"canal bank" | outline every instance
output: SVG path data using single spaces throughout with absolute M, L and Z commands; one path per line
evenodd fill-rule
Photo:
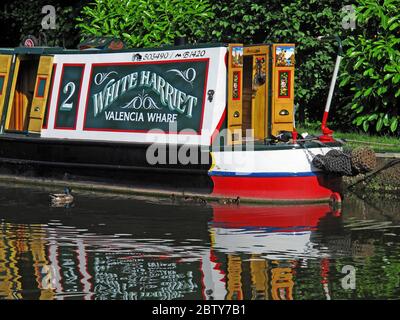
M 236 205 L 240 203 L 257 204 L 288 204 L 292 205 L 299 204 L 314 204 L 325 203 L 328 201 L 319 199 L 297 200 L 289 200 L 281 201 L 246 198 L 239 198 L 219 197 L 207 194 L 200 194 L 192 192 L 177 192 L 171 189 L 140 188 L 128 185 L 105 183 L 92 180 L 81 180 L 66 176 L 62 179 L 23 176 L 0 174 L 0 186 L 9 186 L 10 184 L 14 187 L 26 187 L 36 189 L 45 190 L 50 193 L 63 191 L 66 187 L 72 188 L 72 193 L 89 195 L 90 194 L 97 194 L 106 197 L 114 197 L 116 196 L 128 198 L 138 198 L 136 197 L 167 199 L 177 203 L 183 203 L 204 204 L 211 202 Z
M 374 170 L 366 174 L 361 174 L 354 177 L 343 177 L 344 186 L 346 190 L 362 195 L 362 197 L 370 197 L 374 194 L 387 197 L 400 197 L 400 153 L 376 153 L 377 160 L 377 164 Z

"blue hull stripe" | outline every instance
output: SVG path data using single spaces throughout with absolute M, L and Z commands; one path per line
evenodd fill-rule
M 228 172 L 216 171 L 213 171 L 209 172 L 210 177 L 211 176 L 221 176 L 234 177 L 232 176 L 239 177 L 291 177 L 306 177 L 317 176 L 317 172 L 268 172 L 248 173 Z

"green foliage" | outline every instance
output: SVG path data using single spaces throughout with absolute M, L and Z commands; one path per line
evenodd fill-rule
M 47 38 L 47 45 L 58 46 L 75 47 L 79 41 L 79 34 L 75 26 L 75 18 L 80 11 L 82 6 L 88 2 L 88 0 L 79 1 L 75 0 L 65 1 L 67 0 L 41 0 L 31 1 L 13 0 L 2 2 L 2 7 L 0 7 L 0 27 L 3 32 L 0 35 L 1 46 L 7 46 L 11 47 L 18 46 L 23 37 L 29 34 L 39 38 L 40 33 L 42 33 L 42 39 Z M 56 10 L 56 29 L 52 30 L 43 30 L 41 24 L 42 20 L 45 16 L 42 12 L 42 7 L 46 5 L 53 5 Z
M 176 35 L 187 34 L 192 43 L 198 41 L 242 42 L 246 44 L 275 42 L 296 43 L 296 101 L 303 119 L 307 117 L 319 120 L 322 114 L 335 59 L 336 47 L 331 43 L 321 42 L 316 39 L 317 36 L 338 33 L 341 29 L 342 14 L 341 9 L 346 2 L 327 0 L 266 1 L 262 0 L 168 0 L 155 1 L 151 0 L 124 1 L 116 0 L 94 0 L 94 4 L 84 7 L 78 26 L 83 35 L 112 35 L 123 38 L 130 46 L 154 46 L 171 43 Z
M 400 264 L 397 260 L 396 254 L 388 250 L 384 250 L 380 247 L 375 254 L 367 257 L 356 257 L 359 259 L 340 258 L 335 261 L 336 273 L 341 279 L 344 275 L 341 271 L 343 266 L 348 265 L 356 266 L 356 290 L 343 290 L 341 281 L 332 282 L 331 290 L 334 294 L 334 299 L 374 299 L 384 297 L 387 299 L 398 296 L 400 281 Z M 362 262 L 362 266 L 357 266 L 356 263 L 360 263 L 360 259 Z M 375 244 L 382 246 L 379 242 Z
M 84 7 L 81 15 L 78 19 L 78 26 L 83 36 L 94 35 L 94 36 L 111 35 L 123 39 L 129 46 L 136 47 L 140 47 L 157 46 L 165 44 L 171 44 L 176 36 L 187 36 L 189 41 L 193 42 L 205 36 L 205 27 L 213 16 L 208 0 L 162 0 L 158 1 L 150 0 L 94 0 L 93 4 Z
M 343 14 L 342 8 L 351 1 L 315 0 L 283 0 L 278 2 L 270 0 L 141 0 L 133 1 L 111 0 L 94 0 L 92 4 L 83 8 L 78 27 L 83 35 L 112 35 L 122 38 L 131 46 L 155 46 L 172 43 L 175 36 L 186 34 L 192 43 L 199 41 L 208 42 L 213 41 L 246 43 L 296 43 L 295 102 L 298 107 L 300 122 L 317 120 L 321 118 L 331 79 L 337 49 L 333 42 L 319 42 L 316 36 L 340 34 L 344 39 L 350 32 L 342 28 Z M 341 70 L 340 85 L 336 87 L 329 120 L 335 123 L 332 127 L 347 130 L 351 127 L 359 127 L 362 131 L 392 133 L 399 132 L 400 62 L 400 25 L 398 9 L 400 0 L 356 0 L 357 27 L 345 41 L 346 55 Z
M 359 34 L 347 38 L 345 42 L 347 48 L 345 62 L 345 69 L 341 78 L 340 87 L 348 86 L 352 92 L 351 110 L 354 115 L 353 123 L 367 132 L 400 132 L 399 120 L 400 96 L 400 16 L 398 9 L 400 5 L 400 0 L 387 0 L 378 2 L 374 0 L 358 0 L 356 12 Z
M 329 88 L 330 80 L 333 70 L 337 48 L 333 42 L 319 42 L 316 37 L 336 34 L 342 32 L 342 7 L 347 3 L 343 1 L 319 0 L 308 1 L 304 0 L 284 1 L 246 0 L 224 1 L 213 0 L 213 9 L 218 19 L 213 20 L 209 27 L 209 32 L 215 40 L 227 42 L 254 43 L 262 43 L 279 42 L 296 44 L 295 103 L 298 104 L 302 122 L 306 119 L 314 120 L 321 118 Z

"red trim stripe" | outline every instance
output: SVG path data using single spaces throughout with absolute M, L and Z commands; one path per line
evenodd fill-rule
M 281 229 L 301 227 L 303 229 L 312 229 L 317 227 L 319 220 L 332 211 L 328 203 L 323 204 L 307 205 L 283 205 L 275 206 L 271 205 L 267 206 L 246 205 L 234 206 L 229 206 L 217 204 L 213 204 L 213 223 L 216 227 L 220 226 L 224 228 L 242 228 L 249 227 L 260 228 L 264 227 L 279 228 L 275 231 L 282 231 Z
M 226 117 L 226 108 L 225 108 L 221 117 L 218 123 L 216 128 L 213 133 L 210 140 L 210 144 L 211 146 L 213 142 L 218 135 L 220 131 L 220 127 L 221 128 L 224 121 Z

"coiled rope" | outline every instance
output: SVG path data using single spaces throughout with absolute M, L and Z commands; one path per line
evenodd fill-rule
M 352 176 L 369 172 L 375 168 L 377 162 L 375 153 L 370 147 L 358 147 L 352 150 L 346 150 L 342 151 L 334 149 L 327 152 L 326 155 L 317 155 L 313 158 L 312 163 L 315 167 L 328 173 L 339 175 Z
M 377 162 L 375 153 L 370 147 L 358 147 L 352 150 L 339 150 L 324 143 L 314 137 L 312 138 L 298 141 L 302 147 L 306 150 L 307 156 L 314 167 L 319 169 L 327 173 L 340 176 L 354 176 L 372 171 L 376 166 Z M 324 155 L 320 154 L 314 154 L 305 144 L 306 141 L 312 141 L 318 143 L 322 147 L 331 149 Z

